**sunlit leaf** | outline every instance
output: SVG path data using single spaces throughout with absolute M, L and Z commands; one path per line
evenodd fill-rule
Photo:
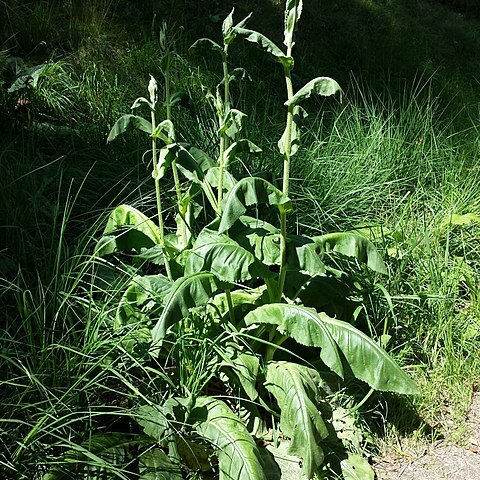
M 300 128 L 304 120 L 307 116 L 307 112 L 299 105 L 295 105 L 293 112 L 293 122 L 291 128 L 291 134 L 290 143 L 291 147 L 290 154 L 292 156 L 296 154 L 299 148 L 300 144 Z M 281 138 L 278 142 L 278 146 L 279 150 L 282 155 L 285 153 L 285 149 L 286 135 L 287 131 L 286 128 Z
M 189 314 L 189 309 L 195 307 L 206 304 L 213 295 L 219 289 L 219 282 L 216 276 L 209 272 L 201 272 L 186 276 L 175 281 L 168 296 L 165 301 L 165 306 L 155 326 L 152 331 L 152 349 L 155 351 L 165 336 L 168 327 L 178 322 Z
M 236 221 L 241 216 L 245 213 L 248 206 L 257 205 L 264 203 L 278 208 L 280 212 L 291 213 L 292 208 L 290 199 L 279 190 L 266 180 L 256 177 L 248 177 L 242 179 L 233 187 L 225 201 L 221 221 L 218 232 L 222 233 L 229 229 Z
M 287 0 L 285 8 L 284 36 L 284 43 L 288 48 L 292 48 L 294 44 L 293 37 L 294 39 L 294 34 L 297 24 L 302 12 L 302 0 Z
M 341 88 L 338 83 L 334 80 L 328 77 L 319 77 L 314 79 L 309 82 L 303 87 L 290 99 L 285 102 L 285 106 L 296 105 L 300 102 L 306 98 L 308 98 L 313 94 L 317 94 L 323 96 L 329 96 L 333 95 L 338 92 L 342 92 Z
M 263 470 L 260 453 L 255 441 L 246 429 L 241 419 L 222 401 L 209 397 L 198 397 L 189 418 L 198 434 L 210 442 L 214 448 L 218 458 L 219 470 L 219 480 L 266 480 L 266 476 Z
M 268 38 L 262 34 L 258 32 L 240 27 L 234 27 L 236 33 L 243 37 L 248 41 L 257 45 L 264 51 L 268 53 L 273 56 L 275 60 L 281 63 L 284 67 L 288 69 L 292 69 L 294 62 L 292 57 L 288 56 Z
M 283 433 L 292 440 L 287 453 L 302 458 L 302 471 L 306 478 L 312 478 L 315 472 L 322 464 L 324 457 L 320 442 L 328 436 L 328 432 L 315 401 L 321 394 L 320 387 L 323 383 L 318 372 L 313 369 L 295 363 L 283 362 L 269 362 L 267 368 L 265 386 L 269 392 L 273 394 L 276 399 L 281 411 L 280 422 L 280 427 Z
M 303 345 L 321 348 L 320 357 L 324 363 L 340 376 L 343 377 L 343 367 L 342 362 L 335 339 L 324 322 L 322 316 L 312 309 L 292 304 L 282 304 L 281 303 L 264 305 L 259 307 L 246 315 L 245 322 L 247 325 L 264 323 L 276 325 L 279 332 L 292 338 L 299 343 Z
M 118 136 L 124 133 L 127 129 L 131 128 L 135 128 L 150 134 L 152 133 L 152 124 L 148 121 L 142 117 L 136 115 L 130 114 L 126 114 L 118 119 L 110 131 L 109 136 L 108 134 L 107 142 L 111 142 Z

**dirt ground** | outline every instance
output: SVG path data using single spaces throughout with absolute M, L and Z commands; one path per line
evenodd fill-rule
M 474 397 L 468 419 L 470 435 L 466 442 L 466 448 L 442 442 L 438 442 L 431 446 L 421 448 L 417 451 L 409 453 L 408 457 L 399 457 L 392 454 L 376 460 L 375 469 L 378 480 L 480 480 L 480 393 L 476 393 Z

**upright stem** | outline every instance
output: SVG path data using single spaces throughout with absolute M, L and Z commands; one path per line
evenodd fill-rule
M 288 108 L 286 123 L 284 152 L 283 175 L 282 192 L 288 196 L 289 190 L 290 171 L 291 149 L 291 142 L 293 119 L 293 107 L 291 104 Z M 280 251 L 281 261 L 279 277 L 277 301 L 281 301 L 287 270 L 286 245 L 287 241 L 287 220 L 286 213 L 281 213 L 280 216 L 281 223 L 280 242 Z M 293 97 L 293 89 L 290 69 L 284 68 L 288 101 Z M 287 55 L 291 57 L 291 46 L 287 50 Z
M 171 113 L 170 90 L 170 65 L 168 64 L 165 70 L 165 89 L 166 117 L 168 121 L 171 121 Z M 177 208 L 180 213 L 180 206 L 182 198 L 178 171 L 175 160 L 171 163 L 177 200 Z M 186 219 L 179 213 L 181 217 L 182 221 L 181 228 L 181 233 L 183 245 L 186 247 L 188 241 L 187 236 L 186 223 Z
M 155 186 L 157 209 L 159 232 L 160 242 L 160 246 L 162 250 L 165 261 L 166 273 L 169 280 L 173 279 L 171 272 L 168 255 L 165 249 L 164 232 L 163 218 L 161 201 L 160 188 L 160 182 L 155 173 Z M 156 174 L 157 166 L 157 152 L 156 139 L 152 137 L 152 152 L 153 166 Z M 151 110 L 151 115 L 152 133 L 156 128 L 156 123 L 155 112 L 153 108 Z
M 224 45 L 224 52 L 222 56 L 224 88 L 223 111 L 219 118 L 220 128 L 223 127 L 226 117 L 230 109 L 229 92 L 229 88 L 228 65 L 227 61 L 228 55 L 228 45 Z M 220 135 L 219 169 L 218 190 L 217 201 L 220 211 L 221 209 L 221 204 L 223 197 L 223 181 L 225 165 L 224 164 L 224 155 L 225 151 L 228 147 L 228 138 L 223 131 Z

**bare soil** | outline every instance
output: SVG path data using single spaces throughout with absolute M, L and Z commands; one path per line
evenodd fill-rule
M 475 393 L 467 421 L 469 431 L 463 447 L 446 442 L 440 441 L 428 446 L 419 446 L 400 457 L 394 454 L 389 454 L 381 458 L 376 459 L 375 470 L 378 480 L 480 480 L 480 393 Z

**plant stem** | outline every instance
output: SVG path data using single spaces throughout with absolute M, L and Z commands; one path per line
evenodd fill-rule
M 156 197 L 157 210 L 159 231 L 160 242 L 160 246 L 162 250 L 165 262 L 166 273 L 169 280 L 173 279 L 171 272 L 168 255 L 165 249 L 163 217 L 162 210 L 160 190 L 160 182 L 157 176 L 157 152 L 156 139 L 152 137 L 152 162 L 154 170 L 155 189 Z M 153 108 L 151 110 L 151 116 L 152 132 L 154 132 L 156 128 L 156 123 L 155 112 Z
M 176 160 L 172 160 L 172 165 L 171 163 L 177 200 L 177 209 L 182 220 L 181 227 L 181 234 L 183 246 L 186 247 L 188 242 L 187 233 L 187 229 L 186 220 L 180 212 L 181 200 L 182 200 L 180 184 L 178 170 L 176 164 Z M 166 114 L 167 121 L 171 121 L 171 113 L 170 90 L 170 64 L 169 61 L 164 73 L 165 79 L 165 92 Z
M 285 138 L 284 152 L 283 175 L 282 192 L 288 196 L 289 190 L 290 171 L 291 149 L 291 140 L 293 120 L 293 107 L 291 104 L 288 108 L 286 123 Z M 280 216 L 281 223 L 280 242 L 280 252 L 281 260 L 278 287 L 278 295 L 277 300 L 281 302 L 287 269 L 286 249 L 287 237 L 287 222 L 286 213 L 281 213 Z M 288 101 L 293 97 L 293 89 L 290 69 L 284 68 Z M 291 57 L 291 46 L 287 50 L 287 55 Z
M 222 57 L 223 71 L 224 94 L 223 105 L 223 111 L 219 118 L 220 128 L 223 127 L 226 117 L 230 109 L 229 94 L 229 88 L 228 65 L 227 61 L 228 55 L 228 45 L 225 45 Z M 228 147 L 228 138 L 224 132 L 220 132 L 219 171 L 217 203 L 221 212 L 221 204 L 223 197 L 223 181 L 225 165 L 224 164 L 224 155 L 225 151 Z

